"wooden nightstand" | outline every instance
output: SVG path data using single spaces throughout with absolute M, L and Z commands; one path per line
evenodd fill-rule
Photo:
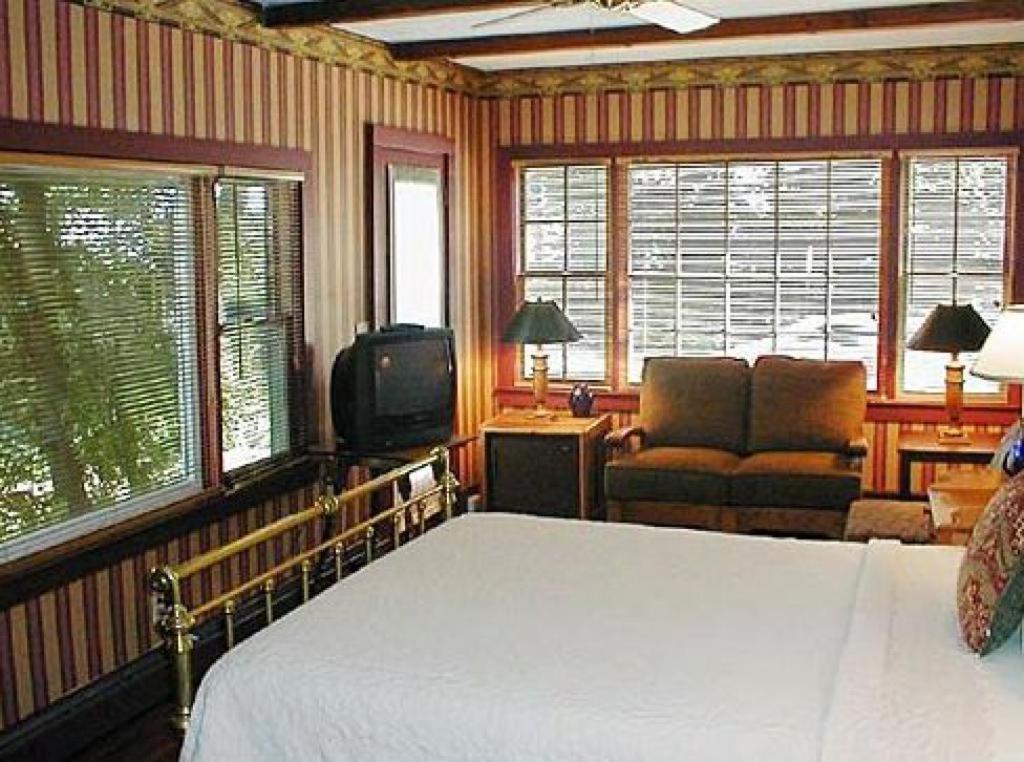
M 485 462 L 484 497 L 487 510 L 557 517 L 588 519 L 603 516 L 603 493 L 604 437 L 611 429 L 611 417 L 607 414 L 586 418 L 576 418 L 560 415 L 553 418 L 534 418 L 525 411 L 504 413 L 481 424 Z
M 970 537 L 974 527 L 1002 480 L 1001 474 L 992 470 L 953 474 L 929 487 L 929 502 L 936 533 L 936 543 L 950 545 L 964 545 Z
M 911 470 L 913 463 L 971 464 L 982 465 L 990 463 L 1002 440 L 1002 435 L 983 433 L 971 433 L 969 443 L 951 443 L 939 442 L 935 432 L 907 432 L 900 435 L 898 443 L 899 467 L 899 489 L 901 498 L 906 499 L 911 498 Z

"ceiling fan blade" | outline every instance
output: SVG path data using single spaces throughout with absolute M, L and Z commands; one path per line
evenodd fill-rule
M 632 15 L 650 23 L 658 25 L 681 34 L 685 34 L 703 29 L 718 23 L 719 19 L 715 17 L 682 5 L 671 0 L 649 0 L 629 9 Z
M 561 2 L 552 2 L 531 7 L 503 16 L 482 21 L 472 25 L 473 29 L 485 28 L 491 26 L 500 24 L 529 16 L 542 11 L 547 11 L 554 7 L 566 4 Z

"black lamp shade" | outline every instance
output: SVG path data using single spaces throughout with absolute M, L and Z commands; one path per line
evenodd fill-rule
M 553 301 L 538 300 L 533 302 L 527 301 L 522 304 L 505 331 L 501 341 L 508 343 L 533 344 L 566 343 L 579 340 L 582 336 Z
M 953 353 L 978 351 L 983 346 L 990 332 L 989 326 L 971 305 L 940 305 L 936 306 L 908 343 L 908 347 L 913 350 Z

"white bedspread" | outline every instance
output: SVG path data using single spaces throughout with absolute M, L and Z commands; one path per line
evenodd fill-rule
M 779 540 L 485 514 L 459 518 L 378 561 L 249 640 L 216 663 L 200 685 L 183 760 L 596 760 L 846 761 L 856 759 L 1010 759 L 995 752 L 1024 749 L 1014 730 L 1001 730 L 982 716 L 990 709 L 1022 717 L 1024 673 L 1005 653 L 986 663 L 959 650 L 951 612 L 957 550 Z M 955 735 L 958 722 L 981 734 L 993 754 L 951 755 L 952 739 L 931 743 L 929 733 Z M 977 693 L 984 709 L 971 714 L 967 698 L 933 700 L 935 690 Z
M 862 762 L 867 759 L 888 762 L 1019 762 L 1024 759 L 1024 665 L 1019 634 L 983 660 L 969 651 L 959 640 L 956 621 L 955 589 L 962 548 L 902 546 L 895 543 L 871 543 L 860 583 L 849 638 L 839 663 L 835 694 L 828 720 L 823 759 L 827 762 Z

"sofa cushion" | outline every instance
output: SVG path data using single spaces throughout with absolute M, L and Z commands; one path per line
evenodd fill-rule
M 861 362 L 815 361 L 769 356 L 760 358 L 753 369 L 751 385 L 750 428 L 747 452 L 758 452 L 784 450 L 805 451 L 827 450 L 841 452 L 849 441 L 862 437 L 866 406 L 866 372 Z
M 606 497 L 615 500 L 663 501 L 723 505 L 727 500 L 729 475 L 739 462 L 739 457 L 727 451 L 697 447 L 654 447 L 641 450 L 608 463 L 605 471 Z
M 749 399 L 750 369 L 745 360 L 729 358 L 650 358 L 645 363 L 641 390 L 639 422 L 644 431 L 647 446 L 704 447 L 743 453 L 746 440 L 747 407 Z
M 1024 472 L 1002 485 L 993 497 L 975 527 L 962 559 L 958 577 L 957 594 L 958 621 L 962 638 L 968 647 L 983 655 L 993 650 L 1009 638 L 1024 617 Z
M 846 458 L 836 453 L 822 452 L 780 451 L 757 453 L 741 460 L 731 477 L 729 502 L 733 505 L 742 506 L 845 509 L 861 494 L 861 478 L 859 470 L 851 466 Z

